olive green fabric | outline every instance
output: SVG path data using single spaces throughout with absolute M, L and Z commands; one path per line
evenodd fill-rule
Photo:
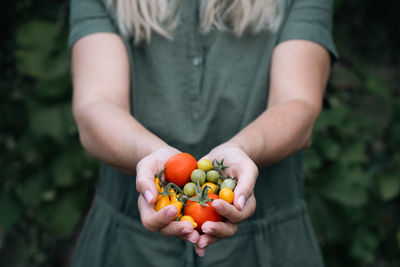
M 212 32 L 206 35 L 199 33 L 199 0 L 182 0 L 179 9 L 180 23 L 174 32 L 174 40 L 168 40 L 154 33 L 149 44 L 144 43 L 134 46 L 132 39 L 124 39 L 130 59 L 131 69 L 131 111 L 133 116 L 148 129 L 173 146 L 199 158 L 237 133 L 265 110 L 268 97 L 270 61 L 273 49 L 281 42 L 293 39 L 309 40 L 324 46 L 335 59 L 337 54 L 331 35 L 331 0 L 281 0 L 281 9 L 284 19 L 279 30 L 273 34 L 266 31 L 255 35 L 249 34 L 239 38 L 228 32 Z M 155 266 L 161 264 L 167 266 L 233 266 L 323 266 L 321 256 L 307 216 L 303 193 L 302 152 L 299 152 L 267 168 L 260 169 L 260 175 L 255 188 L 257 207 L 254 216 L 241 224 L 236 235 L 210 246 L 205 256 L 200 258 L 195 255 L 191 244 L 174 238 L 165 238 L 156 233 L 147 232 L 141 224 L 137 207 L 138 194 L 135 188 L 135 177 L 123 174 L 106 164 L 102 165 L 97 195 L 81 236 L 72 262 L 72 266 Z M 102 0 L 71 0 L 71 29 L 69 43 L 70 47 L 83 36 L 99 32 L 119 33 L 114 17 Z

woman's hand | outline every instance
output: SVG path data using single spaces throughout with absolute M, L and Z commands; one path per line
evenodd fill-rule
M 167 237 L 174 236 L 188 241 L 193 243 L 197 243 L 199 239 L 199 235 L 190 222 L 186 221 L 173 221 L 177 212 L 177 208 L 172 205 L 168 205 L 157 212 L 155 209 L 155 203 L 157 199 L 158 193 L 157 189 L 154 183 L 155 175 L 163 170 L 168 159 L 179 152 L 177 149 L 168 146 L 157 150 L 140 160 L 136 169 L 136 187 L 140 195 L 138 199 L 138 206 L 142 223 L 146 229 L 153 232 L 158 231 L 163 235 Z
M 205 158 L 211 161 L 215 159 L 220 161 L 224 158 L 224 165 L 229 166 L 224 172 L 227 175 L 237 178 L 238 182 L 234 191 L 235 195 L 234 201 L 232 205 L 223 200 L 216 200 L 211 203 L 217 212 L 228 220 L 224 222 L 207 222 L 202 225 L 203 234 L 195 246 L 196 253 L 200 256 L 204 255 L 207 246 L 223 238 L 229 237 L 235 234 L 238 228 L 239 223 L 253 215 L 256 207 L 256 200 L 253 191 L 258 175 L 258 169 L 256 165 L 247 155 L 242 149 L 235 145 L 227 143 L 213 149 Z

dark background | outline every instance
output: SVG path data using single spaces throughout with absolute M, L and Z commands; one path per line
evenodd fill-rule
M 307 150 L 305 163 L 306 193 L 310 214 L 328 267 L 339 266 L 373 266 L 392 267 L 400 265 L 400 120 L 396 120 L 400 115 L 400 65 L 398 49 L 400 45 L 399 1 L 335 0 L 335 39 L 342 58 L 335 64 L 326 95 L 324 109 L 315 127 L 312 147 Z M 79 143 L 77 129 L 71 114 L 71 86 L 67 45 L 68 23 L 68 1 L 61 0 L 23 1 L 3 1 L 1 13 L 0 102 L 0 265 L 5 267 L 12 266 L 66 266 L 95 188 L 98 162 L 84 152 Z

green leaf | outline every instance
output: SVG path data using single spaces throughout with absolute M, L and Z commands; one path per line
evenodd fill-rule
M 347 165 L 358 164 L 365 162 L 367 158 L 365 150 L 365 144 L 362 142 L 353 142 L 343 147 L 340 153 L 340 158 L 339 156 L 340 161 L 343 165 Z
M 20 218 L 22 214 L 22 212 L 21 208 L 18 203 L 15 199 L 10 193 L 6 192 L 0 192 L 0 231 L 7 233 L 11 228 Z
M 338 173 L 339 176 L 335 177 L 331 174 L 332 179 L 328 180 L 324 188 L 321 189 L 324 196 L 329 199 L 348 207 L 358 207 L 362 206 L 366 204 L 368 199 L 367 191 L 364 187 L 357 184 L 351 181 L 349 177 L 345 176 L 344 177 L 342 173 Z
M 62 49 L 57 48 L 56 38 L 58 37 L 60 31 L 56 23 L 54 23 L 43 21 L 31 21 L 20 28 L 16 35 L 16 40 L 18 49 L 16 51 L 16 60 L 17 66 L 20 72 L 44 81 L 55 78 L 68 73 L 68 61 L 67 50 L 63 46 Z
M 52 166 L 52 176 L 53 180 L 58 187 L 70 187 L 74 185 L 75 185 L 76 181 L 73 170 L 74 166 L 71 162 L 69 158 L 65 156 L 64 156 L 60 158 L 56 160 L 56 161 Z
M 353 257 L 365 263 L 373 261 L 375 257 L 375 252 L 378 246 L 379 242 L 378 235 L 369 230 L 364 227 L 359 227 L 361 228 L 356 229 L 351 246 L 351 253 Z
M 68 137 L 72 133 L 75 124 L 72 117 L 72 113 L 71 108 L 69 104 L 62 105 L 54 106 L 49 106 L 45 107 L 32 105 L 31 109 L 30 118 L 30 127 L 32 131 L 35 136 L 40 137 L 48 136 L 53 138 L 60 143 L 64 143 Z
M 339 157 L 341 157 L 340 152 L 340 148 L 339 144 L 334 141 L 327 138 L 325 138 L 320 140 L 320 144 L 319 145 L 324 156 L 328 159 L 334 160 L 335 159 Z
M 37 207 L 40 203 L 42 199 L 41 195 L 42 195 L 46 188 L 48 182 L 45 174 L 41 173 L 34 176 L 30 177 L 25 180 L 23 184 L 19 185 L 17 189 L 18 195 L 22 202 L 22 203 L 28 207 Z
M 84 201 L 86 200 L 86 187 L 82 187 L 70 192 L 66 192 L 54 201 L 46 204 L 42 206 L 37 212 L 36 217 L 38 221 L 42 225 L 47 228 L 55 234 L 57 238 L 65 237 L 72 232 L 76 224 L 79 220 L 81 216 Z
M 379 190 L 381 197 L 385 200 L 390 200 L 394 198 L 399 195 L 400 189 L 400 176 L 396 175 L 391 175 L 387 174 L 389 175 L 383 175 L 378 178 L 378 184 Z
M 368 70 L 366 74 L 367 79 L 366 82 L 366 88 L 368 92 L 372 93 L 377 96 L 384 98 L 390 98 L 390 93 L 391 91 L 386 82 L 386 81 L 373 70 Z

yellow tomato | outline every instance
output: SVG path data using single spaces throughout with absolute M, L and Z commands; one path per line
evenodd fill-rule
M 198 227 L 197 226 L 197 224 L 192 217 L 188 215 L 185 215 L 181 217 L 180 220 L 181 221 L 186 221 L 184 220 L 191 222 L 194 228 Z
M 209 188 L 208 193 L 212 193 L 216 194 L 217 190 L 218 192 L 219 186 L 213 183 L 209 182 L 205 183 L 201 186 L 201 187 L 203 190 L 205 186 L 209 186 Z
M 233 191 L 229 188 L 225 187 L 226 188 L 222 188 L 219 193 L 219 198 L 224 200 L 231 204 L 232 204 L 234 199 L 234 195 Z
M 200 159 L 197 163 L 197 168 L 202 170 L 205 171 L 205 172 L 210 170 L 214 168 L 214 167 L 211 162 L 207 159 Z
M 176 216 L 177 218 L 180 215 L 182 207 L 183 207 L 183 203 L 179 201 L 175 192 L 173 189 L 170 189 L 169 192 L 171 194 L 170 199 L 170 204 L 174 205 L 177 209 L 178 210 Z
M 171 204 L 171 203 L 170 199 L 168 195 L 164 195 L 166 196 L 160 196 L 162 197 L 158 199 L 156 203 L 155 210 L 158 211 L 165 207 L 166 206 Z
M 160 178 L 156 177 L 154 181 L 155 184 L 157 188 L 157 190 L 159 193 L 163 192 L 163 188 L 161 187 L 160 186 Z M 157 200 L 161 199 L 162 195 L 160 194 L 158 194 Z

